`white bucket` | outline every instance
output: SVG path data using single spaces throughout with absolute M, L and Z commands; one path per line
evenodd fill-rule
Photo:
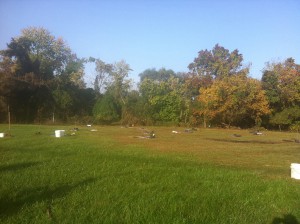
M 300 164 L 294 163 L 292 163 L 291 166 L 291 178 L 298 179 L 300 179 Z
M 4 133 L 0 133 L 0 138 L 4 138 L 5 134 Z
M 60 137 L 64 136 L 65 132 L 65 130 L 55 130 L 55 137 Z

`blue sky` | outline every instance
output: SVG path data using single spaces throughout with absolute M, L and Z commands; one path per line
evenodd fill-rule
M 197 55 L 200 50 L 206 49 L 210 50 L 218 43 L 231 51 L 237 48 L 243 56 L 245 65 L 252 63 L 250 75 L 255 78 L 261 79 L 261 71 L 267 61 L 281 61 L 289 57 L 293 57 L 299 65 L 300 61 L 300 0 L 213 0 L 173 0 L 129 0 L 125 1 L 117 0 L 59 0 L 0 0 L 0 49 L 4 49 L 11 38 L 20 35 L 21 29 L 31 26 L 41 26 L 47 29 L 56 37 L 62 37 L 79 57 L 96 57 L 108 63 L 112 63 L 124 59 L 133 69 L 130 76 L 135 82 L 139 81 L 138 74 L 149 68 L 159 68 L 163 67 L 179 72 L 188 72 L 187 67 Z M 86 70 L 86 80 L 88 84 L 92 81 L 94 73 L 93 68 L 88 66 Z

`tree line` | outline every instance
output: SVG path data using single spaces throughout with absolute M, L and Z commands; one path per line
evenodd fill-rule
M 132 81 L 128 76 L 131 71 L 130 65 L 123 61 L 108 63 L 96 58 L 78 58 L 62 38 L 56 38 L 46 29 L 39 27 L 29 27 L 21 31 L 21 35 L 11 39 L 6 49 L 0 51 L 0 122 L 6 122 L 9 113 L 13 122 L 22 123 L 44 123 L 63 122 L 92 123 L 97 124 L 152 125 L 215 126 L 227 127 L 234 126 L 244 128 L 264 126 L 268 128 L 291 129 L 299 130 L 300 122 L 300 65 L 296 64 L 294 58 L 288 58 L 282 62 L 268 63 L 263 71 L 261 80 L 254 79 L 249 76 L 249 66 L 243 66 L 243 55 L 237 50 L 231 51 L 217 44 L 210 50 L 200 50 L 197 56 L 188 66 L 188 72 L 182 73 L 163 68 L 157 69 L 148 69 L 139 74 L 140 80 L 137 90 L 132 88 Z M 93 88 L 87 87 L 84 81 L 84 71 L 86 63 L 95 63 L 95 74 Z

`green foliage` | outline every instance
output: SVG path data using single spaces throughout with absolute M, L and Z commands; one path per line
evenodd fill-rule
M 99 59 L 95 59 L 96 71 L 97 74 L 96 75 L 94 84 L 94 88 L 97 93 L 103 93 L 105 92 L 107 87 L 110 85 L 111 81 L 111 75 L 113 67 L 113 65 L 109 64 L 107 64 L 101 60 Z
M 277 125 L 281 127 L 285 127 L 286 128 L 290 126 L 293 127 L 292 123 L 293 124 L 295 124 L 297 126 L 295 122 L 299 121 L 300 119 L 300 107 L 298 106 L 294 106 L 296 107 L 292 107 L 286 108 L 280 112 L 277 113 L 270 118 L 270 123 L 274 125 Z
M 140 87 L 141 96 L 144 100 L 146 111 L 150 119 L 151 119 L 155 122 L 159 121 L 162 122 L 172 122 L 175 124 L 181 121 L 182 112 L 186 109 L 183 95 L 184 93 L 183 85 L 178 78 L 171 77 L 171 78 L 165 81 L 158 81 L 151 79 L 146 78 L 141 82 Z
M 75 106 L 80 106 L 76 102 L 81 97 L 77 97 L 79 92 L 86 87 L 83 79 L 84 73 L 84 66 L 85 60 L 78 58 L 65 43 L 62 38 L 56 38 L 51 35 L 49 31 L 43 28 L 30 27 L 21 31 L 21 35 L 11 40 L 6 49 L 1 51 L 0 70 L 0 95 L 3 96 L 0 112 L 5 111 L 5 107 L 10 106 L 12 119 L 17 122 L 34 122 L 37 117 L 47 120 L 54 111 L 58 115 L 62 116 L 61 119 L 67 121 L 67 119 L 81 109 Z
M 277 125 L 281 128 L 287 128 L 293 125 L 293 123 L 299 120 L 300 90 L 300 65 L 296 64 L 293 58 L 288 58 L 282 63 L 278 63 L 268 64 L 264 72 L 262 79 L 263 86 L 266 91 L 273 113 L 270 117 L 269 123 L 272 125 Z
M 131 85 L 131 80 L 127 78 L 130 71 L 132 70 L 129 65 L 124 60 L 120 60 L 122 61 L 117 62 L 113 65 L 111 73 L 111 77 L 112 81 L 110 85 L 108 86 L 109 90 L 114 97 L 116 102 L 119 104 L 125 105 L 126 103 L 126 98 Z
M 52 78 L 56 74 L 60 74 L 64 68 L 67 63 L 68 59 L 71 55 L 71 51 L 70 49 L 61 38 L 55 39 L 55 37 L 51 35 L 49 31 L 43 28 L 30 27 L 22 30 L 21 36 L 12 39 L 8 45 L 8 49 L 3 51 L 3 55 L 11 58 L 16 57 L 15 61 L 16 63 L 15 68 L 15 73 L 19 76 L 23 76 L 27 73 L 32 72 L 38 77 L 43 80 L 48 80 Z
M 143 81 L 145 78 L 159 81 L 166 81 L 172 77 L 176 76 L 175 72 L 173 70 L 169 69 L 168 70 L 164 68 L 159 69 L 158 71 L 154 68 L 150 69 L 147 69 L 143 72 L 139 74 L 140 78 L 140 82 L 144 82 Z
M 67 64 L 64 71 L 63 71 L 61 76 L 65 76 L 64 78 L 65 80 L 64 81 L 75 86 L 79 89 L 84 89 L 86 86 L 84 82 L 84 77 L 83 79 L 84 73 L 84 61 L 83 59 L 79 59 L 74 55 L 72 55 Z M 63 79 L 63 77 L 60 78 Z
M 106 94 L 105 94 L 97 100 L 95 105 L 93 109 L 93 115 L 95 119 L 95 121 L 101 123 L 105 124 L 109 124 L 113 122 L 118 121 L 120 118 L 120 110 L 119 105 L 117 105 L 113 96 L 108 93 Z
M 300 104 L 300 66 L 294 63 L 294 59 L 290 58 L 282 63 L 278 63 L 268 64 L 266 69 L 264 70 L 262 80 L 263 86 L 266 91 L 270 101 L 273 105 L 276 111 L 280 111 L 284 107 L 288 107 Z
M 59 105 L 60 108 L 65 110 L 72 105 L 72 99 L 69 93 L 63 90 L 57 90 L 53 91 L 53 96 L 55 101 L 57 105 Z
M 108 64 L 96 58 L 96 70 L 97 74 L 95 78 L 94 87 L 98 94 L 103 93 L 103 97 L 100 97 L 95 106 L 93 112 L 95 119 L 100 122 L 110 123 L 114 121 L 131 122 L 136 119 L 132 113 L 132 105 L 127 105 L 128 103 L 132 103 L 129 97 L 130 94 L 131 80 L 127 78 L 129 73 L 131 70 L 130 66 L 124 60 L 117 62 L 113 64 Z
M 142 101 L 138 91 L 134 90 L 133 90 L 129 92 L 128 92 L 125 103 L 122 107 L 122 119 L 121 121 L 123 125 L 129 125 L 144 124 L 145 120 L 142 119 L 143 115 L 143 111 L 144 105 Z
M 279 83 L 278 76 L 277 74 L 271 71 L 267 71 L 267 70 L 263 72 L 262 80 L 261 80 L 263 88 L 266 92 L 267 97 L 269 102 L 272 107 L 273 108 L 277 110 L 280 108 L 280 91 L 278 88 Z

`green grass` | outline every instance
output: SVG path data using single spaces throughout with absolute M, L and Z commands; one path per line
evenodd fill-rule
M 54 129 L 70 130 L 71 126 L 54 126 L 14 125 L 11 131 L 12 137 L 0 138 L 0 223 L 7 223 L 273 223 L 292 223 L 300 219 L 300 181 L 290 179 L 290 163 L 295 162 L 300 163 L 300 144 L 281 140 L 298 137 L 293 133 L 265 132 L 263 136 L 255 136 L 244 130 L 231 130 L 203 129 L 193 133 L 171 134 L 172 128 L 152 127 L 158 137 L 154 139 L 136 138 L 143 135 L 144 130 L 139 128 L 95 127 L 98 131 L 92 133 L 88 127 L 80 127 L 74 136 L 54 138 Z M 7 131 L 6 125 L 0 125 L 0 131 Z M 233 137 L 233 133 L 242 134 L 241 138 Z

